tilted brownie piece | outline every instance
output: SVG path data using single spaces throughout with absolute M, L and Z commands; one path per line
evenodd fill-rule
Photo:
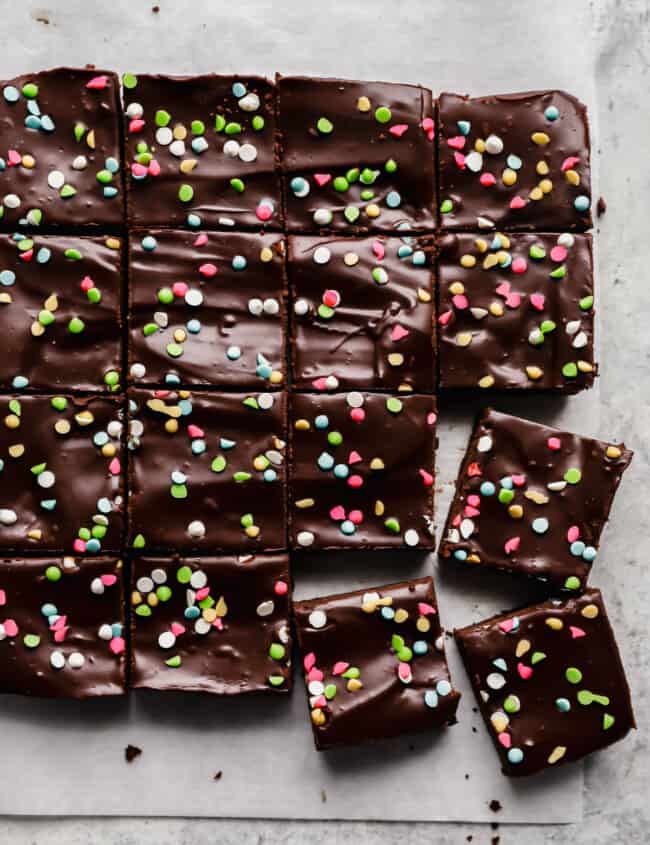
M 129 263 L 130 285 L 130 319 L 129 365 L 131 381 L 174 386 L 181 384 L 206 384 L 219 387 L 279 387 L 285 379 L 286 295 L 284 269 L 284 241 L 277 235 L 213 232 L 194 232 L 162 230 L 132 231 Z
M 0 552 L 69 552 L 80 553 L 117 552 L 121 549 L 123 529 L 123 488 L 121 454 L 123 424 L 121 403 L 111 398 L 75 398 L 68 396 L 38 396 L 5 397 L 0 400 L 0 477 L 3 483 L 0 498 Z
M 550 767 L 573 761 L 622 739 L 635 724 L 627 681 L 600 591 L 592 588 L 582 595 L 562 601 L 552 600 L 458 630 L 455 636 L 482 713 L 500 757 L 504 774 L 511 776 L 529 775 Z
M 305 389 L 385 388 L 406 391 L 432 391 L 435 387 L 434 322 L 434 300 L 432 276 L 434 240 L 377 236 L 360 239 L 326 239 L 304 236 L 291 236 L 289 242 L 289 272 L 293 309 L 293 386 Z
M 63 557 L 0 560 L 0 692 L 58 698 L 82 698 L 123 694 L 125 690 L 125 651 L 122 561 L 108 558 L 79 558 Z
M 285 521 L 285 457 L 286 419 L 284 394 L 278 393 L 229 393 L 131 390 L 129 394 L 130 543 L 134 549 L 149 552 L 170 550 L 208 552 L 219 550 L 242 552 L 272 551 L 286 548 Z
M 220 76 L 216 75 L 190 76 L 136 75 L 128 73 L 123 76 L 127 167 L 127 208 L 129 224 L 133 226 L 165 225 L 198 228 L 280 228 L 282 222 L 279 180 L 275 171 L 276 120 L 275 88 L 271 82 L 261 77 Z
M 444 388 L 549 389 L 569 394 L 592 386 L 596 370 L 593 345 L 593 267 L 590 235 L 523 233 L 486 235 L 451 233 L 441 238 L 438 268 L 440 386 Z
M 490 567 L 535 577 L 563 590 L 578 591 L 584 588 L 616 490 L 633 454 L 622 444 L 612 444 L 565 432 L 486 408 L 476 423 L 459 475 L 440 548 L 440 556 L 482 567 Z
M 138 558 L 133 562 L 131 603 L 132 659 L 131 686 L 161 690 L 179 690 L 231 695 L 259 691 L 287 692 L 291 686 L 291 644 L 289 624 L 289 602 L 290 586 L 287 555 L 243 555 L 238 557 L 170 558 Z
M 433 548 L 433 498 L 436 409 L 434 397 L 421 395 L 393 396 L 352 391 L 346 394 L 315 395 L 294 393 L 291 398 L 290 494 L 290 547 L 296 549 L 411 547 Z
M 114 73 L 96 70 L 58 68 L 1 82 L 0 122 L 0 227 L 6 231 L 18 227 L 56 226 L 68 229 L 92 226 L 118 226 L 124 223 L 124 196 L 120 158 L 120 113 L 118 79 Z
M 428 577 L 408 582 L 294 603 L 294 610 L 316 750 L 426 731 L 453 724 L 460 696 L 452 687 L 444 652 L 444 639 L 439 620 L 432 579 Z
M 122 351 L 122 293 L 121 239 L 116 237 L 73 237 L 17 234 L 0 236 L 0 334 L 5 340 L 4 354 L 0 358 L 0 388 L 5 390 L 31 388 L 46 390 L 95 390 L 101 388 L 113 391 L 119 389 Z
M 282 144 L 282 166 L 288 230 L 317 232 L 323 229 L 353 233 L 361 231 L 432 230 L 434 226 L 434 130 L 432 93 L 417 85 L 300 77 L 280 77 L 278 81 L 279 115 Z
M 443 92 L 439 101 L 439 189 L 441 221 L 443 228 L 490 229 L 585 230 L 592 225 L 589 127 L 585 106 L 572 96 L 562 91 L 541 91 L 471 98 Z

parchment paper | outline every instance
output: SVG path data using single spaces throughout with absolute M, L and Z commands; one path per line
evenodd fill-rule
M 582 818 L 582 767 L 575 764 L 529 780 L 511 781 L 502 776 L 451 639 L 447 650 L 455 683 L 463 692 L 458 725 L 442 733 L 319 755 L 313 750 L 301 677 L 291 698 L 249 698 L 232 700 L 177 694 L 138 693 L 122 700 L 50 702 L 0 695 L 0 814 L 152 815 L 526 822 L 569 822 Z M 299 73 L 423 83 L 434 89 L 482 94 L 558 86 L 569 89 L 591 106 L 593 167 L 597 167 L 593 32 L 588 2 L 492 0 L 491 4 L 437 0 L 328 2 L 321 0 L 193 3 L 159 0 L 160 13 L 152 13 L 151 2 L 57 0 L 39 8 L 15 5 L 0 18 L 1 77 L 62 64 L 82 65 L 88 62 L 122 71 Z M 386 583 L 430 572 L 434 556 L 398 552 L 306 556 L 295 563 L 296 594 L 298 598 Z M 434 565 L 442 620 L 448 629 L 527 602 L 536 590 L 502 577 L 478 577 Z M 437 521 L 438 537 L 473 416 L 483 402 L 457 397 L 440 400 Z M 590 434 L 607 436 L 599 430 L 599 394 L 598 388 L 569 400 L 502 396 L 489 400 L 500 409 Z M 127 742 L 140 746 L 144 754 L 129 766 L 123 758 Z M 492 798 L 504 805 L 497 816 L 487 807 Z M 592 581 L 597 584 L 602 560 L 596 563 Z

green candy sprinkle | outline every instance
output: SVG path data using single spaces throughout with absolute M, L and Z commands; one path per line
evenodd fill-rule
M 268 677 L 268 681 L 271 686 L 277 687 L 283 684 L 285 680 L 284 676 L 280 675 L 272 675 Z
M 396 172 L 397 168 L 397 164 L 394 159 L 388 159 L 385 164 L 384 168 L 387 173 L 392 173 Z
M 171 119 L 170 113 L 165 110 L 161 109 L 156 111 L 155 116 L 155 122 L 158 127 L 166 127 L 169 123 Z
M 335 311 L 332 307 L 325 305 L 321 303 L 318 307 L 317 312 L 319 317 L 323 319 L 331 319 L 335 315 Z
M 40 311 L 38 317 L 38 321 L 41 325 L 46 326 L 51 325 L 55 320 L 55 315 L 50 311 L 45 309 Z
M 543 334 L 548 334 L 556 329 L 556 323 L 551 320 L 543 320 L 540 326 L 540 329 Z
M 150 617 L 152 614 L 152 610 L 147 604 L 141 604 L 136 607 L 135 612 L 138 615 L 144 617 Z
M 544 652 L 534 651 L 531 657 L 531 665 L 535 665 L 547 658 Z
M 580 579 L 575 576 L 570 576 L 565 580 L 564 587 L 571 590 L 576 590 L 580 588 L 581 584 Z
M 31 467 L 30 471 L 35 475 L 37 476 L 41 474 L 46 468 L 47 464 L 44 462 Z
M 556 279 L 560 279 L 566 277 L 566 266 L 562 265 L 554 270 L 549 274 L 551 278 Z
M 132 548 L 145 548 L 145 537 L 141 534 L 137 534 L 133 541 Z
M 328 684 L 324 690 L 324 694 L 327 700 L 332 700 L 336 696 L 337 692 L 337 688 L 335 684 Z
M 327 438 L 329 444 L 335 446 L 341 445 L 343 441 L 343 437 L 341 433 L 337 431 L 332 431 L 328 433 Z
M 360 670 L 356 667 L 352 666 L 347 669 L 341 676 L 347 680 L 352 679 L 358 679 L 360 676 Z
M 192 569 L 188 566 L 183 566 L 178 569 L 177 574 L 177 579 L 179 583 L 184 584 L 189 583 L 192 575 Z
M 165 585 L 160 585 L 156 590 L 156 595 L 159 601 L 165 602 L 169 600 L 172 596 L 172 591 L 169 586 Z
M 83 256 L 81 252 L 77 249 L 69 248 L 64 251 L 64 256 L 69 259 L 74 260 L 81 260 Z
M 46 578 L 51 582 L 55 582 L 59 581 L 62 576 L 61 570 L 56 565 L 52 565 L 47 567 L 45 574 Z
M 22 93 L 26 98 L 31 99 L 37 97 L 39 91 L 38 86 L 34 83 L 29 82 L 24 85 L 22 89 Z
M 83 527 L 78 530 L 78 537 L 86 541 L 90 539 L 91 539 L 91 534 L 89 530 L 87 528 Z
M 39 635 L 33 634 L 26 634 L 23 639 L 24 645 L 28 648 L 33 649 L 39 646 L 41 639 Z
M 451 199 L 444 199 L 440 206 L 440 213 L 444 214 L 449 213 L 453 211 L 453 203 Z
M 193 134 L 198 135 L 203 135 L 205 132 L 205 125 L 203 121 L 199 120 L 193 120 L 191 123 L 191 130 Z
M 94 525 L 91 532 L 93 538 L 98 539 L 102 539 L 106 535 L 107 531 L 106 526 L 100 525 Z
M 562 366 L 562 373 L 564 377 L 569 378 L 573 378 L 577 376 L 578 372 L 576 363 L 570 362 Z
M 58 396 L 51 399 L 51 404 L 54 409 L 58 411 L 64 411 L 67 407 L 67 399 L 64 397 Z
M 386 401 L 386 407 L 388 411 L 394 414 L 397 414 L 401 412 L 403 407 L 403 403 L 400 399 L 393 397 L 389 397 Z
M 174 668 L 178 668 L 181 664 L 182 660 L 180 655 L 175 655 L 165 660 L 166 667 Z
M 344 216 L 348 222 L 353 223 L 359 218 L 360 214 L 360 210 L 355 206 L 347 206 L 344 210 Z
M 322 117 L 318 119 L 316 126 L 318 130 L 321 134 L 330 134 L 333 130 L 333 124 L 328 118 Z
M 385 528 L 392 533 L 396 534 L 400 534 L 400 524 L 398 520 L 393 517 L 389 517 L 391 518 L 386 519 L 384 523 Z
M 615 717 L 608 713 L 603 714 L 603 730 L 607 730 L 613 725 L 615 721 Z
M 409 647 L 405 647 L 397 652 L 397 656 L 400 661 L 405 662 L 410 662 L 413 657 L 413 652 Z
M 180 201 L 186 203 L 192 200 L 194 195 L 194 191 L 191 185 L 187 184 L 184 184 L 179 187 L 178 196 Z
M 238 471 L 233 474 L 233 479 L 238 483 L 242 483 L 247 481 L 251 479 L 251 473 L 243 471 Z
M 169 356 L 175 358 L 181 357 L 183 353 L 183 345 L 175 343 L 171 343 L 166 346 L 166 351 Z
M 218 456 L 213 459 L 211 466 L 211 470 L 216 473 L 220 473 L 223 472 L 227 465 L 227 460 L 222 456 Z
M 239 193 L 243 193 L 245 189 L 244 181 L 239 178 L 232 178 L 230 181 L 230 185 L 233 189 Z
M 498 497 L 498 501 L 502 504 L 509 504 L 514 498 L 515 493 L 511 490 L 506 488 L 499 489 Z
M 252 514 L 248 513 L 243 515 L 240 520 L 240 525 L 244 528 L 250 527 L 254 525 L 254 518 Z
M 345 177 L 349 183 L 353 183 L 359 180 L 360 174 L 360 168 L 351 168 L 346 172 Z
M 85 328 L 85 324 L 79 317 L 73 317 L 69 322 L 68 326 L 68 330 L 73 334 L 79 334 L 83 332 Z
M 76 141 L 79 142 L 82 140 L 88 128 L 82 122 L 76 122 L 73 131 L 73 133 Z
M 382 124 L 386 124 L 391 120 L 392 116 L 391 110 L 385 106 L 381 106 L 375 110 L 375 118 L 378 123 Z
M 260 115 L 255 115 L 251 121 L 251 125 L 254 131 L 260 131 L 264 128 L 265 124 L 265 119 Z
M 277 643 L 272 643 L 269 649 L 269 655 L 272 659 L 277 660 L 282 660 L 285 656 L 286 650 L 283 644 Z
M 64 199 L 69 198 L 73 196 L 77 193 L 76 189 L 72 186 L 67 184 L 60 189 L 59 193 L 60 197 Z
M 132 89 L 136 87 L 138 80 L 136 75 L 132 73 L 124 73 L 122 77 L 122 83 L 124 87 L 128 89 Z
M 156 323 L 147 323 L 143 328 L 143 334 L 145 337 L 149 337 L 157 332 L 159 328 Z
M 585 311 L 589 310 L 593 307 L 594 301 L 594 296 L 590 295 L 583 298 L 579 301 L 579 306 L 581 310 Z
M 113 178 L 113 174 L 109 171 L 104 169 L 97 172 L 96 177 L 97 181 L 103 184 L 107 184 L 111 182 Z
M 101 292 L 98 288 L 94 287 L 89 289 L 86 293 L 88 299 L 91 303 L 96 304 L 100 303 L 102 298 Z
M 577 468 L 572 467 L 568 469 L 564 475 L 564 479 L 567 483 L 572 484 L 578 484 L 581 480 L 582 476 L 581 471 Z
M 111 387 L 117 386 L 119 382 L 119 372 L 112 370 L 107 372 L 104 376 L 104 380 L 105 384 Z
M 242 132 L 242 128 L 240 124 L 236 122 L 228 122 L 225 127 L 225 133 L 228 135 L 240 134 Z
M 183 499 L 187 498 L 187 486 L 184 484 L 172 484 L 170 488 L 170 492 L 172 497 L 176 499 Z
M 565 673 L 565 677 L 568 682 L 572 684 L 578 684 L 582 679 L 582 672 L 578 669 L 574 667 L 567 668 Z
M 161 303 L 166 304 L 171 304 L 174 299 L 174 295 L 172 289 L 168 287 L 164 287 L 159 290 L 158 295 L 158 299 Z
M 215 120 L 215 131 L 219 132 L 223 131 L 226 125 L 225 118 L 221 115 L 216 115 Z
M 9 403 L 9 408 L 11 412 L 18 416 L 22 415 L 21 414 L 21 406 L 19 401 L 15 399 L 11 399 Z
M 511 714 L 519 712 L 521 705 L 518 697 L 513 695 L 509 695 L 505 700 L 503 705 L 504 709 L 507 713 Z
M 346 192 L 349 188 L 349 183 L 347 179 L 343 176 L 339 176 L 334 179 L 332 184 L 334 189 L 338 192 Z
M 537 260 L 541 260 L 545 258 L 546 252 L 544 248 L 541 245 L 535 244 L 530 247 L 529 254 L 532 259 Z
M 404 648 L 405 644 L 404 638 L 397 634 L 393 634 L 391 641 L 391 646 L 394 651 L 398 652 Z

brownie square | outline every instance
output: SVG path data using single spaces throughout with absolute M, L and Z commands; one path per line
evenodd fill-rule
M 226 393 L 153 390 L 131 390 L 129 396 L 130 496 L 129 500 L 130 542 L 133 548 L 145 552 L 174 550 L 203 553 L 217 551 L 250 552 L 273 551 L 286 548 L 285 469 L 286 412 L 284 395 L 279 393 Z
M 295 388 L 315 390 L 365 388 L 431 392 L 435 387 L 433 260 L 434 240 L 377 236 L 360 239 L 325 239 L 307 236 L 291 236 L 289 240 L 289 272 L 293 311 L 292 382 Z
M 97 237 L 29 236 L 16 234 L 0 236 L 0 335 L 6 340 L 5 353 L 0 359 L 0 389 L 7 390 L 30 388 L 45 390 L 119 390 L 122 353 L 122 305 L 121 239 L 116 237 Z
M 459 475 L 439 552 L 440 556 L 480 567 L 493 568 L 534 577 L 548 583 L 551 587 L 568 591 L 580 591 L 585 586 L 618 485 L 634 454 L 622 444 L 612 444 L 562 431 L 487 408 L 477 420 Z
M 286 555 L 243 555 L 238 557 L 168 558 L 138 558 L 133 562 L 131 603 L 132 687 L 162 690 L 177 690 L 229 695 L 260 691 L 287 692 L 291 686 L 291 642 L 289 624 L 289 593 L 288 559 Z
M 314 739 L 317 750 L 427 731 L 454 723 L 460 695 L 452 686 L 444 653 L 444 639 L 439 620 L 432 579 L 428 577 L 408 582 L 294 603 L 294 612 L 307 692 Z
M 131 226 L 165 225 L 198 228 L 280 228 L 282 223 L 279 179 L 275 171 L 276 121 L 275 87 L 265 78 L 254 76 L 169 76 L 126 73 L 122 78 L 125 115 L 125 141 L 127 161 L 127 212 Z
M 98 70 L 59 68 L 0 82 L 3 96 L 0 100 L 0 195 L 0 227 L 6 231 L 21 227 L 55 226 L 70 229 L 91 226 L 116 226 L 124 224 L 124 197 L 120 149 L 120 114 L 118 80 L 114 73 Z
M 68 552 L 93 554 L 120 551 L 123 536 L 122 421 L 122 405 L 113 398 L 80 398 L 40 395 L 0 398 L 0 475 L 3 491 L 0 501 L 0 552 L 19 554 L 26 552 Z
M 472 98 L 443 92 L 439 101 L 439 190 L 441 223 L 444 228 L 491 229 L 584 230 L 592 225 L 589 125 L 585 106 L 574 97 L 562 91 L 540 91 Z
M 594 361 L 593 336 L 594 293 L 591 236 L 587 234 L 502 233 L 486 236 L 451 232 L 441 239 L 438 268 L 440 388 L 550 389 L 565 393 L 573 393 L 592 386 L 597 367 Z
M 65 557 L 0 560 L 0 692 L 55 698 L 82 698 L 123 694 L 125 690 L 125 651 L 122 561 L 108 558 L 87 558 L 82 560 Z
M 129 249 L 130 301 L 130 332 L 129 355 L 130 379 L 136 383 L 150 383 L 171 386 L 198 384 L 222 387 L 279 387 L 285 380 L 286 292 L 284 269 L 284 241 L 277 235 L 216 232 L 195 233 L 160 229 L 133 231 Z
M 290 505 L 290 547 L 294 549 L 433 547 L 433 498 L 436 409 L 434 397 L 421 395 L 394 396 L 353 391 L 346 394 L 315 395 L 295 394 L 291 396 Z
M 300 77 L 282 77 L 278 80 L 279 114 L 282 144 L 282 166 L 287 228 L 292 231 L 317 232 L 321 230 L 333 230 L 351 233 L 363 231 L 432 230 L 434 226 L 434 143 L 433 99 L 430 91 L 417 85 Z
M 500 758 L 503 773 L 510 776 L 530 775 L 545 769 L 573 761 L 622 739 L 635 724 L 627 681 L 600 591 L 592 588 L 583 594 L 563 601 L 552 600 L 458 630 L 455 636 L 483 716 Z

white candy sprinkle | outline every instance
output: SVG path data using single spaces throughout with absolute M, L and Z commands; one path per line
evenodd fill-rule
M 318 264 L 325 264 L 330 261 L 331 256 L 331 252 L 327 247 L 321 246 L 316 249 L 313 254 L 313 261 Z
M 196 590 L 201 589 L 207 585 L 207 576 L 202 570 L 198 570 L 193 572 L 190 579 L 190 583 L 192 587 Z
M 134 363 L 130 369 L 130 373 L 132 377 L 139 379 L 143 378 L 146 374 L 146 367 L 141 363 Z
M 72 163 L 72 168 L 78 171 L 83 170 L 87 167 L 88 163 L 87 159 L 84 155 L 80 155 L 75 157 Z
M 141 420 L 131 420 L 129 427 L 130 435 L 137 438 L 142 436 L 144 430 L 144 426 Z
M 274 402 L 274 398 L 272 394 L 268 393 L 263 393 L 258 396 L 258 406 L 264 410 L 268 410 L 273 407 Z
M 68 658 L 68 664 L 71 668 L 76 670 L 81 668 L 85 665 L 86 660 L 83 654 L 79 652 L 72 652 Z
M 309 693 L 314 696 L 319 696 L 323 694 L 325 689 L 323 683 L 320 681 L 314 680 L 309 683 L 308 688 Z
M 482 154 L 476 151 L 473 151 L 465 157 L 465 166 L 473 172 L 478 172 L 482 169 L 483 163 L 483 159 Z
M 419 543 L 419 536 L 418 532 L 414 529 L 408 529 L 404 534 L 404 541 L 406 545 L 410 547 L 416 547 Z
M 159 635 L 158 640 L 159 647 L 163 649 L 167 649 L 171 648 L 175 645 L 176 641 L 176 636 L 170 631 L 165 631 Z
M 98 637 L 103 640 L 108 641 L 112 640 L 113 634 L 111 625 L 107 624 L 100 625 L 98 632 Z
M 573 235 L 569 233 L 563 233 L 558 237 L 557 242 L 560 245 L 570 248 L 574 245 L 575 240 Z
M 577 349 L 585 347 L 588 343 L 588 339 L 587 335 L 584 331 L 580 331 L 575 337 L 572 343 L 572 346 Z
M 461 521 L 460 526 L 460 533 L 463 539 L 467 539 L 471 536 L 474 531 L 474 523 L 471 519 L 467 518 Z
M 294 313 L 299 316 L 303 316 L 307 314 L 309 310 L 309 304 L 307 300 L 303 299 L 298 299 L 294 304 Z
M 315 610 L 310 613 L 308 620 L 311 627 L 318 629 L 325 627 L 327 623 L 327 616 L 325 612 L 321 610 Z
M 97 577 L 92 580 L 91 585 L 91 592 L 96 595 L 101 595 L 105 592 L 105 587 L 100 578 Z
M 491 229 L 495 227 L 494 222 L 488 218 L 483 216 L 477 216 L 477 224 L 478 228 L 483 229 Z
M 561 492 L 567 486 L 567 482 L 563 480 L 558 480 L 560 481 L 551 482 L 546 485 L 548 489 L 554 492 Z
M 332 213 L 327 209 L 317 209 L 313 215 L 313 219 L 316 224 L 321 225 L 327 225 L 331 222 L 332 218 Z
M 205 536 L 206 532 L 206 528 L 203 522 L 199 520 L 196 520 L 189 523 L 187 530 L 188 535 L 193 539 L 201 539 Z
M 258 605 L 256 611 L 258 616 L 263 617 L 269 616 L 273 613 L 275 608 L 273 600 L 268 600 L 263 602 Z
M 234 139 L 230 139 L 224 143 L 223 149 L 223 153 L 228 156 L 234 158 L 238 156 L 240 144 Z
M 349 407 L 354 408 L 358 408 L 363 406 L 364 402 L 364 397 L 360 392 L 356 391 L 350 391 L 346 396 L 346 401 Z
M 363 595 L 361 604 L 363 605 L 376 603 L 380 598 L 379 593 L 375 592 L 368 592 Z
M 251 314 L 255 316 L 260 316 L 263 312 L 263 301 L 258 298 L 251 298 L 248 303 L 248 309 Z
M 486 682 L 489 687 L 494 690 L 498 690 L 504 687 L 506 683 L 505 677 L 502 674 L 494 672 L 496 673 L 491 673 L 486 677 Z
M 470 312 L 475 319 L 480 320 L 484 319 L 488 315 L 488 310 L 480 307 L 474 307 L 470 308 Z
M 121 422 L 117 420 L 113 420 L 108 423 L 106 430 L 110 437 L 115 438 L 120 437 L 123 429 L 123 426 Z
M 37 475 L 37 482 L 40 487 L 47 489 L 53 486 L 55 482 L 55 476 L 53 472 L 45 470 Z
M 65 184 L 65 178 L 64 173 L 58 170 L 54 170 L 49 173 L 47 179 L 48 184 L 52 189 L 58 190 Z
M 200 635 L 207 635 L 210 631 L 212 627 L 211 624 L 201 617 L 195 621 L 194 628 L 195 632 Z
M 14 209 L 19 207 L 21 203 L 21 200 L 19 196 L 15 194 L 6 194 L 3 200 L 3 203 L 7 208 Z
M 168 149 L 170 153 L 176 157 L 180 157 L 184 156 L 186 151 L 186 147 L 184 141 L 177 139 L 170 144 Z
M 569 321 L 566 326 L 565 330 L 568 335 L 573 335 L 577 333 L 580 328 L 581 323 L 578 319 L 573 321 Z
M 278 632 L 278 637 L 281 643 L 286 644 L 290 641 L 290 632 L 288 626 L 282 625 Z
M 494 155 L 500 154 L 503 150 L 504 146 L 502 139 L 498 135 L 491 134 L 485 141 L 485 148 L 488 153 Z
M 0 508 L 0 524 L 5 525 L 12 525 L 16 523 L 17 519 L 17 516 L 14 510 L 4 508 Z
M 326 378 L 325 382 L 327 389 L 332 390 L 336 389 L 339 385 L 339 381 L 337 377 L 331 375 Z
M 437 651 L 442 652 L 444 652 L 444 638 L 441 634 L 439 637 L 437 637 L 434 644 Z
M 247 94 L 238 101 L 238 105 L 243 111 L 250 112 L 257 111 L 260 107 L 260 99 L 258 95 L 252 92 Z
M 167 146 L 171 144 L 173 140 L 173 134 L 172 130 L 168 127 L 161 127 L 157 129 L 155 136 L 158 143 L 163 146 Z
M 477 450 L 480 452 L 486 452 L 492 450 L 493 443 L 492 439 L 490 435 L 484 435 L 479 438 L 477 446 Z
M 3 624 L 1 622 L 0 625 L 0 641 L 4 640 L 5 639 L 7 635 Z
M 167 573 L 161 568 L 157 568 L 151 571 L 151 578 L 154 583 L 158 585 L 166 584 L 167 578 Z
M 297 535 L 296 539 L 298 544 L 303 547 L 308 547 L 312 545 L 315 539 L 315 537 L 313 533 L 309 531 L 300 531 Z
M 126 111 L 126 115 L 130 118 L 141 118 L 144 112 L 143 106 L 140 103 L 134 102 L 128 105 Z
M 144 576 L 139 578 L 136 582 L 136 588 L 138 592 L 143 593 L 147 593 L 151 592 L 154 588 L 154 582 L 150 577 Z
M 238 155 L 241 161 L 248 163 L 256 160 L 257 156 L 257 148 L 253 145 L 249 143 L 245 143 L 240 146 L 238 151 Z
M 64 668 L 65 664 L 65 658 L 61 651 L 56 650 L 51 653 L 50 658 L 50 663 L 53 668 L 59 670 Z
M 278 314 L 280 310 L 279 304 L 277 300 L 273 298 L 269 298 L 264 300 L 263 306 L 263 310 L 265 314 L 274 316 Z
M 447 541 L 454 544 L 460 542 L 460 535 L 457 529 L 451 528 L 448 532 L 447 537 Z
M 168 313 L 160 311 L 155 311 L 153 317 L 154 321 L 159 327 L 164 328 L 168 327 L 169 320 Z
M 203 302 L 203 295 L 200 290 L 196 289 L 191 289 L 186 292 L 184 299 L 187 304 L 194 307 L 200 306 Z

